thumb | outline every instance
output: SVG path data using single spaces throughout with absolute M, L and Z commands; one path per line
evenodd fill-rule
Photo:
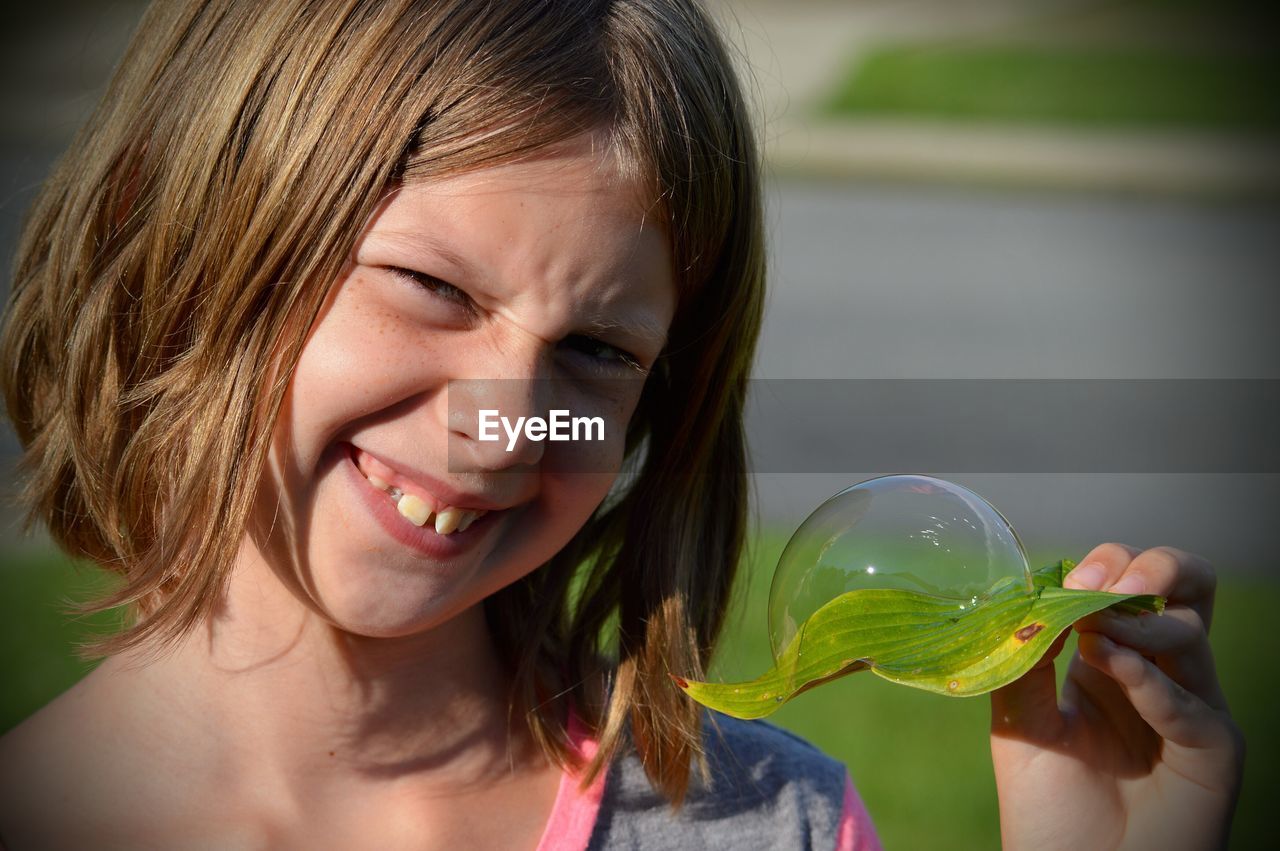
M 991 731 L 993 736 L 1005 736 L 1035 740 L 1057 738 L 1064 720 L 1058 706 L 1055 668 L 1053 662 L 1063 649 L 1069 632 L 1064 630 L 1033 668 L 1013 682 L 991 692 Z

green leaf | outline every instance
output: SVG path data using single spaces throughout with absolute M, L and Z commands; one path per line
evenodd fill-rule
M 994 584 L 977 604 L 962 609 L 956 600 L 905 590 L 855 590 L 832 599 L 807 619 L 772 669 L 751 682 L 720 684 L 671 677 L 697 703 L 739 718 L 764 718 L 800 692 L 859 670 L 869 670 L 890 681 L 954 697 L 978 696 L 1010 683 L 1031 669 L 1057 638 L 1078 619 L 1112 606 L 1131 611 L 1163 612 L 1165 599 L 1152 595 L 1118 595 L 1107 592 L 1064 589 L 1061 582 L 1075 563 L 1065 559 L 1033 573 L 1031 589 L 1009 577 Z

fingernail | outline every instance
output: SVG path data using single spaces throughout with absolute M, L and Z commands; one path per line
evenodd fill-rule
M 1072 587 L 1084 590 L 1097 590 L 1101 587 L 1105 573 L 1101 565 L 1094 563 L 1089 563 L 1075 567 L 1064 579 L 1063 583 L 1064 587 Z
M 1145 583 L 1141 576 L 1130 574 L 1123 577 L 1110 588 L 1108 589 L 1111 593 L 1131 595 L 1144 593 L 1146 589 Z

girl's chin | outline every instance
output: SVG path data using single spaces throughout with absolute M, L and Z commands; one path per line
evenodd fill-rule
M 376 535 L 358 539 L 354 535 L 335 537 L 331 547 L 313 547 L 310 581 L 303 584 L 307 593 L 333 626 L 351 634 L 373 638 L 402 638 L 438 629 L 474 607 L 478 612 L 484 598 L 528 573 L 513 563 L 503 564 L 499 553 L 476 554 L 440 562 L 428 560 L 378 540 Z
M 348 588 L 348 593 L 322 594 L 319 602 L 331 626 L 349 635 L 367 638 L 386 639 L 405 638 L 431 632 L 451 622 L 472 608 L 478 608 L 475 601 L 469 605 L 448 593 L 437 594 L 406 592 L 398 595 L 350 593 Z

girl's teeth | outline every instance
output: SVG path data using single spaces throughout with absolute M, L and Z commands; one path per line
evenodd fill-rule
M 397 503 L 397 511 L 417 527 L 422 527 L 427 521 L 431 514 L 429 506 L 420 498 L 412 494 L 402 494 Z M 437 530 L 439 527 L 439 519 L 437 519 Z
M 449 534 L 457 529 L 465 513 L 463 510 L 452 507 L 447 507 L 436 514 L 434 529 L 437 533 L 442 535 Z
M 412 494 L 406 494 L 398 487 L 393 486 L 375 475 L 365 476 L 374 487 L 387 493 L 396 506 L 399 513 L 416 526 L 423 527 L 432 517 L 432 512 L 429 506 L 423 499 Z M 464 531 L 473 523 L 487 512 L 480 510 L 469 510 L 452 507 L 446 507 L 434 516 L 434 528 L 438 535 L 446 535 L 458 531 Z

